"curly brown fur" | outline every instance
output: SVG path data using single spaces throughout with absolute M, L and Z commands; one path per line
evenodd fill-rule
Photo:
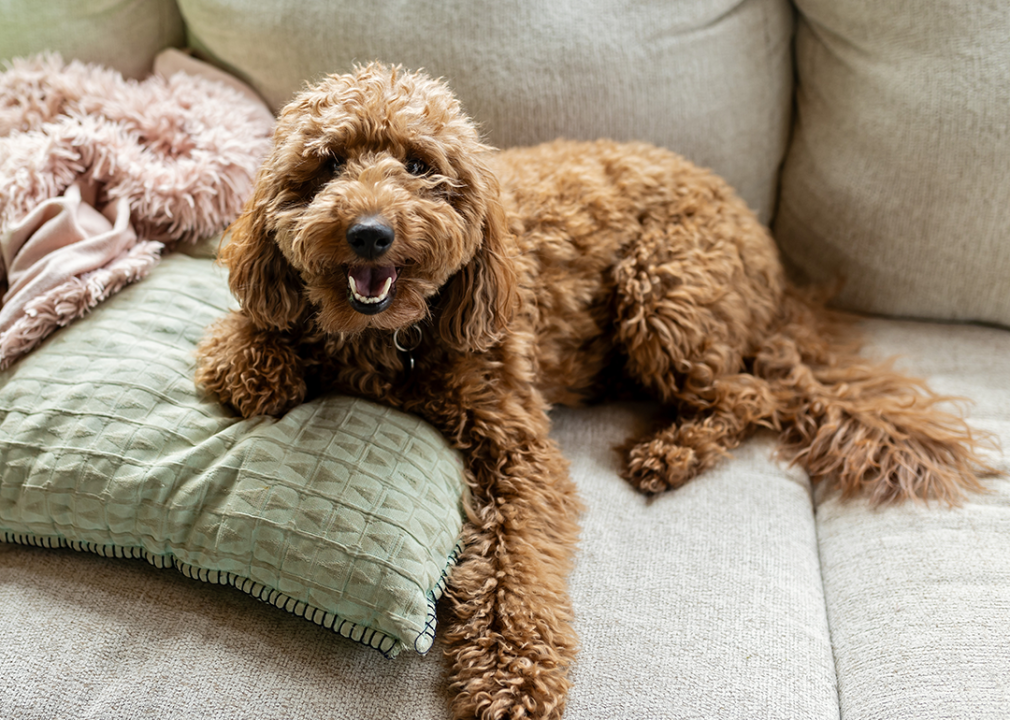
M 336 391 L 362 395 L 425 417 L 465 453 L 472 494 L 464 555 L 451 580 L 453 619 L 447 635 L 453 667 L 454 711 L 459 718 L 557 718 L 563 711 L 576 644 L 566 583 L 578 530 L 579 501 L 558 447 L 548 436 L 551 403 L 579 404 L 607 383 L 616 359 L 629 377 L 677 411 L 677 422 L 629 446 L 627 479 L 650 494 L 680 485 L 721 458 L 758 425 L 781 429 L 784 455 L 805 467 L 813 478 L 882 500 L 933 496 L 955 502 L 985 468 L 964 422 L 933 407 L 939 401 L 922 384 L 860 358 L 855 348 L 841 341 L 828 315 L 787 287 L 773 240 L 723 180 L 667 151 L 643 144 L 564 142 L 497 153 L 486 147 L 446 86 L 423 75 L 375 64 L 326 79 L 298 96 L 279 116 L 273 152 L 260 171 L 257 187 L 221 256 L 242 309 L 216 324 L 200 347 L 199 381 L 244 415 L 282 413 L 312 393 Z M 414 337 L 421 336 L 413 372 L 393 341 L 396 330 Z

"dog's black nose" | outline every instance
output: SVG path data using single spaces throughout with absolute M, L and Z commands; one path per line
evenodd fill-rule
M 347 229 L 346 234 L 347 242 L 355 253 L 362 258 L 370 260 L 380 257 L 392 246 L 394 239 L 394 229 L 377 217 L 369 217 L 358 221 Z

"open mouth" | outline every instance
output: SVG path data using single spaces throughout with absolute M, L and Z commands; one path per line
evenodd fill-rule
M 369 266 L 362 265 L 347 267 L 348 289 L 348 300 L 353 309 L 363 314 L 373 315 L 383 311 L 391 304 L 396 292 L 397 269 L 392 266 Z

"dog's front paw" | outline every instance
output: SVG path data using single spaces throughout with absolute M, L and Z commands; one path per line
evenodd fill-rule
M 479 669 L 482 674 L 478 677 L 470 678 L 460 685 L 453 704 L 455 717 L 478 720 L 560 720 L 564 710 L 564 699 L 570 684 L 561 672 L 539 665 L 540 660 L 521 657 L 503 658 L 497 661 L 511 665 L 497 670 Z
M 451 575 L 447 596 L 452 612 L 444 635 L 452 665 L 453 716 L 458 720 L 561 720 L 571 684 L 569 672 L 574 663 L 578 641 L 572 626 L 572 613 L 566 586 L 569 557 L 575 545 L 577 528 L 572 514 L 544 516 L 477 531 L 468 526 L 463 535 L 467 548 Z M 514 520 L 522 518 L 527 501 L 535 507 L 547 508 L 534 494 L 544 488 L 531 484 L 529 493 L 508 503 L 495 503 L 479 514 Z
M 258 415 L 279 416 L 305 399 L 306 391 L 302 363 L 295 349 L 275 333 L 256 328 L 240 313 L 231 313 L 211 327 L 208 334 L 197 347 L 198 362 L 196 382 L 246 418 Z
M 489 628 L 483 632 L 471 634 L 453 654 L 458 670 L 452 686 L 456 693 L 453 703 L 454 717 L 464 720 L 560 720 L 564 711 L 566 695 L 572 683 L 566 675 L 573 651 L 571 647 L 557 647 L 534 632 L 521 639 L 509 639 L 500 631 Z

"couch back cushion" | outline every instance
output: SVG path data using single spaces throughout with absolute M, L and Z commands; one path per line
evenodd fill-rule
M 791 52 L 792 12 L 788 0 L 683 0 L 674 4 L 654 0 L 628 5 L 617 0 L 520 0 L 503 4 L 494 0 L 447 0 L 437 3 L 407 3 L 391 0 L 363 2 L 320 0 L 179 0 L 191 45 L 248 81 L 277 110 L 307 81 L 376 59 L 445 77 L 483 129 L 489 142 L 500 147 L 532 144 L 562 136 L 577 139 L 640 139 L 666 146 L 725 176 L 765 219 L 769 218 L 788 133 L 792 83 Z
M 1010 324 L 1010 16 L 1003 2 L 846 0 L 797 0 L 801 14 L 797 31 L 797 124 L 785 165 L 775 231 L 781 246 L 803 278 L 820 282 L 844 281 L 836 303 L 848 309 L 894 315 Z
M 132 78 L 142 78 L 151 71 L 154 58 L 163 48 L 183 46 L 185 39 L 184 25 L 175 0 L 46 0 L 0 0 L 0 61 L 47 51 L 58 52 L 67 60 L 77 59 L 109 66 Z

